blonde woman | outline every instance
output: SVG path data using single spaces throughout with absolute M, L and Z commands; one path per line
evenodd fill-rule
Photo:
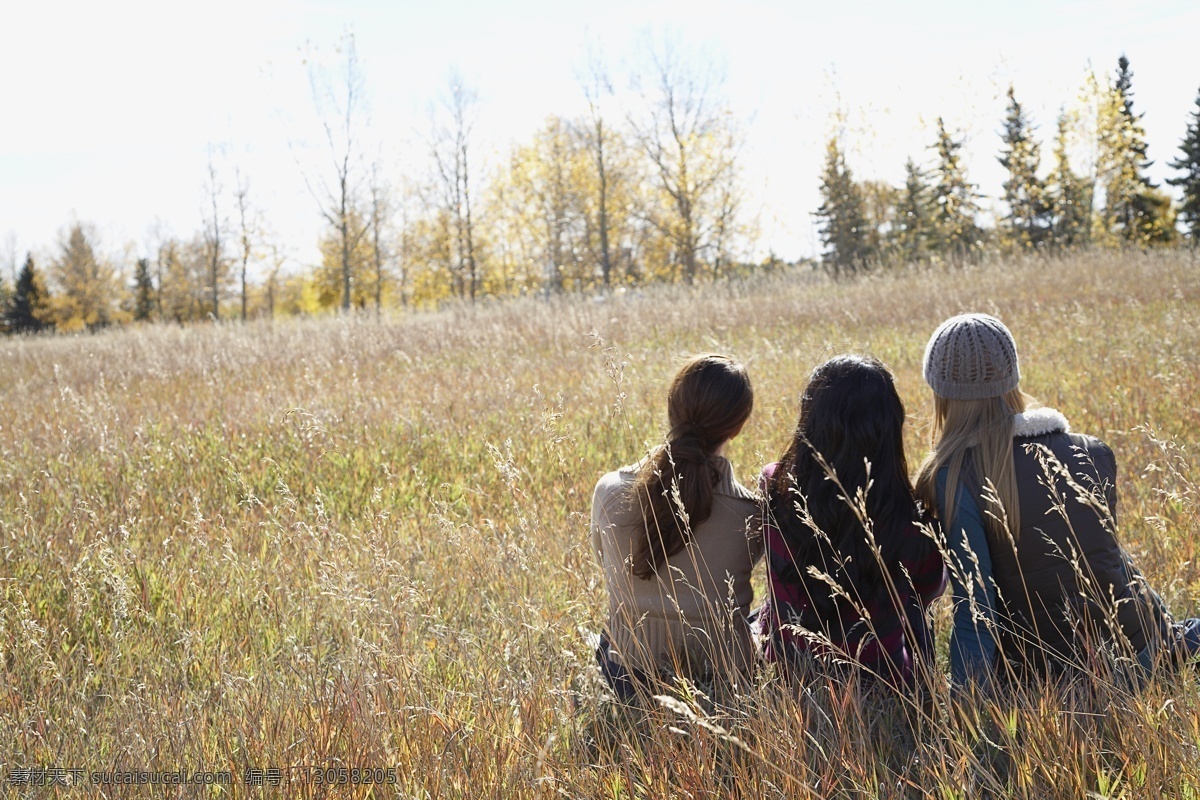
M 947 540 L 955 612 L 950 647 L 952 681 L 988 683 L 994 677 L 1059 676 L 1069 671 L 1093 669 L 1092 655 L 1102 651 L 1150 666 L 1160 654 L 1179 656 L 1200 650 L 1200 619 L 1175 624 L 1157 594 L 1150 589 L 1116 539 L 1116 465 L 1112 451 L 1100 440 L 1071 432 L 1067 420 L 1056 410 L 1040 407 L 1019 389 L 1020 369 L 1012 333 L 996 318 L 982 314 L 965 314 L 948 319 L 933 334 L 924 352 L 923 373 L 935 396 L 934 447 L 917 476 L 917 493 L 940 517 Z
M 591 532 L 593 547 L 606 577 L 609 601 L 607 626 L 596 655 L 603 674 L 618 697 L 627 700 L 662 674 L 680 674 L 695 678 L 724 677 L 734 679 L 751 666 L 754 652 L 747 616 L 753 597 L 749 574 L 763 553 L 759 507 L 754 494 L 738 482 L 724 452 L 729 441 L 739 434 L 753 407 L 753 391 L 744 366 L 721 355 L 701 355 L 688 361 L 673 379 L 667 402 L 669 429 L 665 441 L 639 464 L 605 474 L 598 482 L 593 496 Z

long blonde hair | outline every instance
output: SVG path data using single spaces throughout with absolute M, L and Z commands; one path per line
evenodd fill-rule
M 1019 539 L 1020 509 L 1013 455 L 1014 416 L 1037 404 L 1033 398 L 1015 388 L 1001 396 L 977 400 L 951 400 L 935 394 L 935 411 L 931 436 L 933 448 L 918 472 L 916 487 L 919 496 L 928 508 L 938 509 L 937 476 L 942 467 L 948 468 L 945 491 L 943 527 L 950 536 L 964 461 L 969 454 L 983 494 L 978 503 L 985 530 L 994 541 L 1010 537 L 1014 543 Z

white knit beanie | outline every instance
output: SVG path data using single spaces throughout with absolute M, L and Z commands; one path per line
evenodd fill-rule
M 1002 396 L 1018 386 L 1020 378 L 1018 357 L 1014 340 L 1010 332 L 1000 320 L 985 314 L 972 313 L 952 317 L 940 325 L 929 340 L 923 357 L 923 376 L 936 395 L 952 400 L 975 400 Z

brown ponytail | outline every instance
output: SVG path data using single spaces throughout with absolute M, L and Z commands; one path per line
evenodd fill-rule
M 681 551 L 692 540 L 692 531 L 712 514 L 713 489 L 721 476 L 713 455 L 721 444 L 736 434 L 750 415 L 753 405 L 753 391 L 745 366 L 725 356 L 708 354 L 693 357 L 675 376 L 668 394 L 668 417 L 671 428 L 665 443 L 654 449 L 640 468 L 633 486 L 645 524 L 646 537 L 634 550 L 631 569 L 633 575 L 643 579 L 652 579 L 669 557 Z

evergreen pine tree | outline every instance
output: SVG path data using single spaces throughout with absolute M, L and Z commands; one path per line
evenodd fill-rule
M 1054 166 L 1046 181 L 1046 194 L 1050 225 L 1050 241 L 1057 248 L 1070 248 L 1082 246 L 1089 242 L 1091 229 L 1092 188 L 1089 182 L 1074 173 L 1071 167 L 1067 150 L 1068 144 L 1068 117 L 1061 113 L 1057 122 L 1057 131 L 1053 152 Z
M 155 306 L 154 289 L 150 272 L 150 263 L 148 259 L 143 258 L 138 260 L 135 275 L 135 293 L 134 320 L 139 321 L 146 321 L 150 320 Z
M 1145 171 L 1154 163 L 1147 159 L 1147 144 L 1141 120 L 1144 115 L 1133 111 L 1132 73 L 1127 57 L 1119 57 L 1116 81 L 1101 106 L 1098 128 L 1099 144 L 1099 176 L 1105 192 L 1105 198 L 1101 224 L 1109 244 L 1131 244 L 1138 245 L 1167 243 L 1174 237 L 1174 223 L 1169 199 L 1150 181 Z
M 897 212 L 903 190 L 882 181 L 859 181 L 855 184 L 862 199 L 864 216 L 866 223 L 866 242 L 867 252 L 872 262 L 890 264 L 895 262 L 897 253 L 894 232 L 897 225 Z
M 6 328 L 12 333 L 28 333 L 37 332 L 46 328 L 49 315 L 49 296 L 41 276 L 36 270 L 31 254 L 27 258 L 17 280 L 14 292 L 5 315 Z
M 1200 244 L 1200 92 L 1198 92 L 1195 111 L 1190 121 L 1184 138 L 1180 146 L 1181 156 L 1168 164 L 1174 169 L 1183 172 L 1181 176 L 1168 179 L 1168 184 L 1181 188 L 1183 196 L 1179 214 L 1186 226 L 1193 245 Z
M 838 145 L 836 137 L 832 137 L 827 144 L 827 157 L 820 190 L 823 203 L 815 214 L 822 222 L 821 239 L 826 248 L 823 261 L 835 276 L 860 268 L 869 256 L 868 228 L 861 191 L 854 181 Z
M 1010 211 L 1001 224 L 1004 245 L 1014 251 L 1040 247 L 1045 243 L 1049 229 L 1048 210 L 1045 198 L 1045 186 L 1037 175 L 1040 165 L 1040 146 L 1032 138 L 1032 126 L 1022 107 L 1015 98 L 1014 90 L 1011 84 L 1007 93 L 1009 104 L 1002 137 L 1004 147 L 997 161 L 1008 171 L 1008 179 L 1003 183 L 1004 199 Z
M 905 164 L 906 178 L 897 209 L 893 238 L 897 252 L 905 263 L 919 262 L 927 256 L 931 229 L 931 222 L 929 204 L 929 188 L 926 182 L 926 175 L 910 157 Z
M 932 199 L 934 204 L 933 225 L 936 236 L 933 245 L 939 251 L 961 259 L 979 246 L 982 234 L 975 221 L 975 217 L 979 210 L 977 188 L 967 180 L 960 153 L 963 146 L 963 140 L 954 140 L 946 130 L 943 120 L 940 116 L 937 121 L 938 139 L 933 147 L 938 153 L 938 163 L 935 168 L 936 178 Z

